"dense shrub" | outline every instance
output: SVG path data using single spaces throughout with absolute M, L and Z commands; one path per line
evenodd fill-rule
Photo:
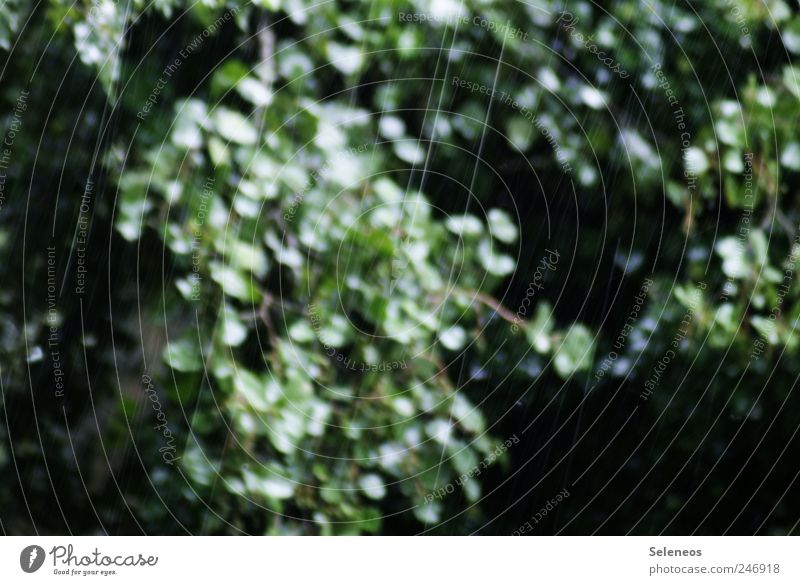
M 7 1 L 0 16 L 4 116 L 9 153 L 0 214 L 3 258 L 1 467 L 12 480 L 0 494 L 0 516 L 5 532 L 289 533 L 468 532 L 510 533 L 564 489 L 571 495 L 542 521 L 541 532 L 791 531 L 798 507 L 782 499 L 795 480 L 786 449 L 796 445 L 797 282 L 800 70 L 791 63 L 800 46 L 800 16 L 784 2 L 641 3 L 371 2 L 124 0 L 51 1 L 35 8 Z

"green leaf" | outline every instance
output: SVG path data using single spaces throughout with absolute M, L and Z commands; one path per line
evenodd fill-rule
M 215 167 L 222 167 L 230 165 L 230 150 L 225 143 L 215 136 L 211 136 L 208 141 L 208 149 L 211 160 Z
M 359 485 L 361 488 L 370 499 L 379 500 L 385 496 L 386 490 L 382 479 L 376 474 L 367 474 L 359 477 Z
M 800 145 L 796 142 L 790 142 L 784 149 L 781 155 L 780 160 L 782 165 L 794 171 L 800 171 Z
M 240 113 L 224 108 L 219 108 L 214 115 L 214 122 L 217 132 L 228 141 L 244 145 L 252 145 L 256 143 L 258 138 L 258 132 L 251 122 Z
M 784 45 L 789 51 L 796 54 L 800 54 L 800 17 L 795 17 L 787 24 L 782 27 L 781 33 Z
M 439 335 L 440 340 L 443 346 L 449 350 L 453 351 L 457 351 L 464 347 L 467 340 L 467 336 L 463 328 L 459 326 L 453 326 L 441 332 Z
M 328 57 L 332 64 L 344 74 L 349 75 L 355 73 L 361 69 L 364 58 L 359 48 L 355 46 L 347 46 L 332 42 L 327 44 L 327 51 Z
M 483 239 L 478 247 L 478 253 L 480 261 L 485 270 L 491 274 L 498 276 L 506 276 L 514 272 L 516 265 L 515 261 L 511 257 L 502 254 L 498 254 L 493 251 L 491 243 L 487 239 Z
M 240 61 L 233 59 L 228 59 L 220 66 L 215 69 L 211 84 L 212 88 L 212 93 L 216 96 L 220 96 L 236 86 L 240 81 L 248 76 L 248 67 Z
M 529 341 L 537 353 L 545 353 L 550 351 L 552 346 L 550 338 L 553 326 L 552 306 L 546 302 L 541 302 L 537 305 L 534 319 L 529 323 L 526 329 L 526 334 Z
M 419 521 L 426 525 L 434 524 L 440 521 L 442 508 L 441 503 L 435 502 L 431 502 L 414 508 L 414 515 L 417 519 Z
M 210 265 L 212 279 L 220 285 L 225 294 L 244 301 L 255 302 L 260 299 L 260 294 L 258 290 L 254 285 L 250 278 L 245 276 L 235 269 L 217 262 L 212 262 Z
M 502 242 L 510 244 L 517 240 L 518 236 L 518 229 L 507 213 L 499 209 L 491 209 L 487 217 L 491 235 Z
M 593 339 L 591 333 L 584 325 L 576 324 L 571 326 L 561 344 L 557 347 L 554 359 L 554 364 L 557 371 L 562 377 L 566 378 L 582 370 L 586 370 L 591 366 L 593 346 Z
M 749 267 L 746 261 L 744 251 L 744 245 L 737 237 L 729 236 L 720 240 L 716 246 L 716 250 L 723 260 L 723 270 L 726 275 L 731 278 L 743 278 L 749 274 Z
M 184 148 L 188 150 L 201 148 L 203 142 L 201 130 L 197 124 L 187 116 L 180 116 L 176 121 L 172 131 L 171 140 L 174 145 L 180 148 Z
M 695 147 L 689 147 L 684 154 L 684 160 L 686 171 L 699 175 L 705 173 L 709 168 L 709 162 L 705 153 L 702 149 Z
M 243 472 L 243 476 L 246 489 L 251 493 L 260 494 L 272 499 L 281 500 L 291 498 L 294 494 L 294 484 L 288 480 L 273 473 L 269 477 L 265 478 L 245 468 Z
M 257 411 L 264 412 L 268 410 L 280 397 L 280 390 L 274 381 L 266 382 L 261 378 L 243 367 L 239 366 L 235 370 L 233 382 L 234 382 L 234 388 L 244 399 L 247 404 Z
M 394 142 L 393 149 L 396 155 L 405 162 L 412 164 L 421 164 L 425 159 L 425 150 L 418 142 L 411 140 L 403 140 Z
M 381 119 L 379 125 L 381 134 L 386 138 L 390 140 L 394 140 L 402 138 L 405 134 L 405 124 L 401 117 L 385 115 Z
M 182 372 L 196 372 L 201 370 L 203 365 L 197 346 L 189 340 L 181 340 L 168 343 L 164 351 L 164 360 L 172 369 Z
M 266 275 L 268 267 L 267 258 L 263 249 L 246 242 L 240 241 L 228 242 L 226 249 L 226 257 L 232 266 L 251 273 L 257 278 L 261 279 Z
M 271 104 L 274 95 L 270 92 L 265 83 L 254 78 L 249 77 L 240 81 L 236 87 L 237 92 L 245 99 L 257 107 L 261 107 Z
M 584 104 L 595 110 L 601 110 L 606 104 L 606 96 L 602 91 L 590 86 L 584 86 L 579 90 L 579 95 Z
M 525 151 L 530 147 L 532 140 L 535 127 L 528 121 L 522 118 L 512 118 L 507 124 L 506 137 L 509 143 L 520 151 Z
M 230 346 L 238 346 L 246 339 L 248 330 L 241 321 L 236 313 L 230 308 L 226 308 L 223 312 L 221 319 L 220 336 L 224 344 Z
M 480 235 L 483 231 L 483 224 L 475 215 L 466 214 L 459 216 L 452 216 L 448 217 L 445 223 L 447 229 L 453 233 L 462 236 L 475 236 Z
M 484 433 L 485 429 L 485 424 L 484 417 L 479 408 L 471 404 L 468 399 L 461 394 L 456 394 L 453 399 L 452 412 L 453 417 L 462 427 L 468 431 L 480 434 Z
M 796 98 L 800 100 L 800 67 L 793 65 L 787 65 L 784 69 L 782 79 L 784 84 L 787 88 L 794 96 Z
M 750 320 L 753 326 L 759 334 L 762 337 L 767 340 L 768 343 L 772 345 L 777 345 L 780 341 L 775 322 L 767 318 L 760 316 L 753 316 Z

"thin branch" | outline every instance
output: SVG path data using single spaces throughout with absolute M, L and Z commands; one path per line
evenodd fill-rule
M 497 300 L 489 295 L 476 291 L 457 288 L 453 291 L 472 297 L 492 309 L 495 313 L 508 322 L 514 324 L 521 325 L 525 324 L 525 322 L 506 308 Z
M 271 345 L 273 348 L 277 347 L 278 337 L 271 318 L 269 314 L 269 309 L 273 300 L 272 296 L 267 293 L 264 293 L 263 300 L 259 309 L 258 314 L 268 331 Z

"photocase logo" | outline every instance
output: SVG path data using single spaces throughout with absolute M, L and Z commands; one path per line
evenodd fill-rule
M 37 545 L 30 545 L 23 549 L 20 555 L 20 565 L 23 571 L 27 573 L 32 573 L 38 570 L 43 564 L 45 560 L 45 552 L 43 548 Z

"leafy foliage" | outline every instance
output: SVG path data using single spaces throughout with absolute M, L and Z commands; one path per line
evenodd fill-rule
M 45 236 L 22 236 L 11 222 L 0 233 L 4 279 L 25 269 L 26 281 L 1 296 L 5 422 L 0 467 L 23 467 L 20 491 L 58 492 L 41 481 L 49 461 L 65 479 L 62 489 L 83 494 L 70 457 L 41 453 L 29 421 L 48 421 L 44 442 L 68 453 L 76 449 L 109 468 L 70 513 L 56 503 L 3 519 L 7 531 L 25 532 L 34 526 L 116 530 L 347 534 L 428 529 L 477 530 L 505 509 L 505 479 L 507 457 L 482 488 L 473 480 L 458 498 L 432 502 L 424 497 L 478 466 L 501 442 L 540 415 L 558 423 L 551 404 L 565 387 L 567 405 L 584 404 L 584 390 L 616 339 L 644 277 L 656 283 L 610 375 L 599 384 L 601 415 L 611 403 L 626 413 L 691 308 L 691 322 L 677 349 L 687 365 L 670 369 L 661 387 L 678 386 L 697 353 L 701 371 L 729 358 L 737 367 L 692 386 L 691 397 L 656 391 L 646 406 L 679 405 L 654 424 L 674 425 L 701 400 L 753 423 L 782 397 L 755 395 L 774 372 L 783 385 L 793 383 L 785 356 L 797 353 L 797 174 L 800 170 L 800 138 L 797 134 L 799 18 L 783 1 L 742 3 L 735 14 L 724 1 L 697 6 L 619 1 L 605 8 L 590 3 L 368 2 L 186 0 L 72 2 L 52 0 L 39 10 L 8 1 L 0 14 L 0 52 L 13 66 L 3 76 L 4 100 L 12 105 L 41 56 L 47 73 L 36 73 L 35 107 L 15 145 L 15 194 L 0 210 L 19 225 L 55 225 L 52 242 L 69 251 L 88 176 L 96 178 L 91 234 L 93 298 L 60 298 L 58 318 L 70 382 L 66 409 L 24 395 L 28 384 L 51 384 L 43 290 L 48 277 L 46 261 L 23 264 L 21 251 L 32 245 L 40 257 Z M 146 372 L 157 380 L 164 411 L 182 447 L 175 464 L 163 460 L 138 379 Z M 632 75 L 627 80 L 611 71 L 580 35 L 589 36 Z M 538 281 L 536 264 L 552 248 L 561 251 L 560 263 Z M 27 217 L 23 180 L 31 175 L 41 209 Z M 734 399 L 719 394 L 745 366 L 747 381 Z M 706 439 L 676 444 L 676 469 Z M 39 138 L 58 137 L 44 161 L 36 158 Z M 52 45 L 42 49 L 12 41 L 53 35 Z M 401 16 L 434 10 L 440 18 L 410 22 Z M 513 310 L 527 297 L 530 304 L 516 328 Z M 788 530 L 791 514 L 780 512 L 773 530 Z M 491 24 L 508 22 L 527 34 L 525 39 Z M 59 277 L 74 278 L 65 254 L 59 263 Z M 642 502 L 659 495 L 660 486 L 643 486 Z M 44 119 L 49 97 L 60 106 L 51 121 Z M 616 478 L 613 462 L 598 466 L 596 473 Z M 91 429 L 98 406 L 108 422 Z M 641 472 L 634 460 L 618 481 Z M 19 494 L 0 494 L 4 511 Z M 673 517 L 670 503 L 652 525 Z M 519 522 L 503 518 L 500 529 L 510 532 Z M 89 499 L 105 503 L 88 517 Z M 459 529 L 447 524 L 466 508 Z M 19 307 L 24 289 L 37 299 Z M 755 357 L 755 339 L 767 344 Z M 622 527 L 639 518 L 627 512 Z

